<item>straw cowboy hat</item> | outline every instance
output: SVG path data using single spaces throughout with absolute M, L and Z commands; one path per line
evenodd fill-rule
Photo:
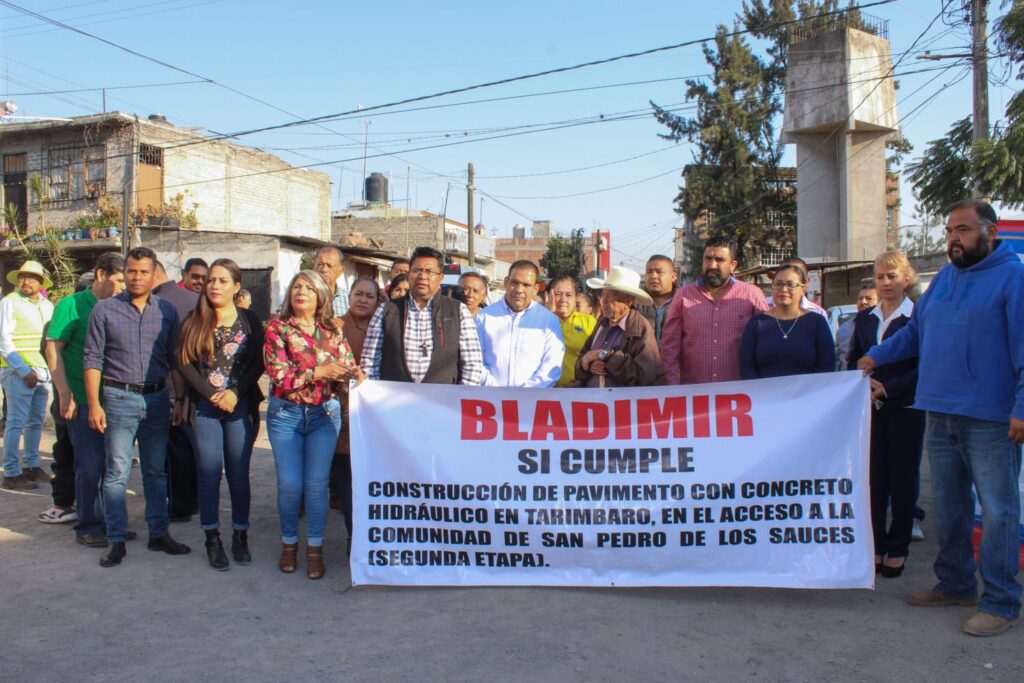
M 42 288 L 47 289 L 51 288 L 53 284 L 41 263 L 33 260 L 29 260 L 24 263 L 20 269 L 8 273 L 7 278 L 8 282 L 17 286 L 17 279 L 24 273 L 39 276 L 43 282 Z
M 637 303 L 653 304 L 653 300 L 647 292 L 640 288 L 641 276 L 636 272 L 620 266 L 612 266 L 606 279 L 594 278 L 587 279 L 586 285 L 591 289 L 609 289 L 627 294 L 632 295 Z

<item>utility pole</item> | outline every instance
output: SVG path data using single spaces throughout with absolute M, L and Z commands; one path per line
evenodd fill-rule
M 409 257 L 411 253 L 410 236 L 409 219 L 411 208 L 410 200 L 411 177 L 411 165 L 407 165 L 406 207 L 405 224 L 405 231 L 406 243 L 405 256 Z
M 363 167 L 362 188 L 363 186 L 362 198 L 365 202 L 366 198 L 366 190 L 365 192 L 367 173 L 367 163 L 368 141 L 368 128 L 372 121 L 363 118 L 362 122 L 364 126 L 364 148 Z
M 139 149 L 140 127 L 138 118 L 136 114 L 130 144 L 130 149 L 126 165 L 126 175 L 123 189 L 122 198 L 121 252 L 123 257 L 127 257 L 130 244 L 130 217 L 133 194 Z
M 595 247 L 595 262 L 594 267 L 595 277 L 601 278 L 600 258 L 601 250 L 601 232 L 599 228 L 596 232 Z
M 469 264 L 470 268 L 475 268 L 474 238 L 475 234 L 474 219 L 474 167 L 472 163 L 468 163 L 468 170 L 467 197 L 467 226 L 468 248 L 467 248 Z
M 987 51 L 987 0 L 972 0 L 972 51 L 973 73 L 973 142 L 976 146 L 980 141 L 989 139 L 989 125 Z M 982 196 L 984 191 L 979 178 L 975 173 L 974 190 L 975 196 Z
M 973 74 L 973 110 L 972 115 L 973 127 L 972 144 L 977 145 L 980 141 L 989 139 L 988 75 L 987 62 L 988 57 L 987 44 L 987 8 L 988 0 L 971 0 L 972 45 L 970 53 L 936 55 L 926 51 L 923 55 L 917 55 L 917 59 L 936 61 L 944 59 L 971 59 Z M 983 191 L 980 180 L 975 177 L 973 189 L 976 197 L 982 197 Z

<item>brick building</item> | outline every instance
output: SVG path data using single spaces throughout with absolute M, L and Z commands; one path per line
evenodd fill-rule
M 553 229 L 550 221 L 535 221 L 531 229 L 531 236 L 527 238 L 525 226 L 517 225 L 513 227 L 511 238 L 496 238 L 495 243 L 495 254 L 499 260 L 509 263 L 522 259 L 529 260 L 540 266 L 540 261 L 546 251 L 548 242 L 552 236 Z M 600 252 L 598 267 L 603 274 L 608 272 L 610 265 L 610 231 L 601 230 L 584 237 L 583 263 L 583 272 L 586 277 L 595 277 L 595 260 Z
M 331 217 L 331 242 L 342 243 L 352 235 L 357 235 L 370 240 L 389 252 L 407 257 L 417 246 L 427 246 L 439 250 L 453 263 L 469 265 L 468 243 L 469 237 L 466 224 L 424 210 L 407 210 L 386 205 L 335 211 Z M 496 274 L 495 238 L 485 235 L 481 225 L 474 232 L 474 266 L 494 280 Z

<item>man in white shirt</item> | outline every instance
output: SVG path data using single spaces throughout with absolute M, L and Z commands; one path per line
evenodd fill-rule
M 532 261 L 520 260 L 512 264 L 504 284 L 506 293 L 503 299 L 483 309 L 476 317 L 485 371 L 484 386 L 553 387 L 560 377 L 565 345 L 558 316 L 534 300 L 538 290 L 539 269 Z

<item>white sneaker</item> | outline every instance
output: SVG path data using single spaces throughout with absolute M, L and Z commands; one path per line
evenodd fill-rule
M 916 519 L 913 520 L 912 535 L 912 541 L 923 541 L 925 537 L 924 531 L 920 525 L 920 522 Z
M 75 522 L 78 520 L 76 509 L 73 507 L 63 509 L 52 506 L 44 512 L 40 513 L 37 518 L 41 522 L 47 524 L 61 524 Z

